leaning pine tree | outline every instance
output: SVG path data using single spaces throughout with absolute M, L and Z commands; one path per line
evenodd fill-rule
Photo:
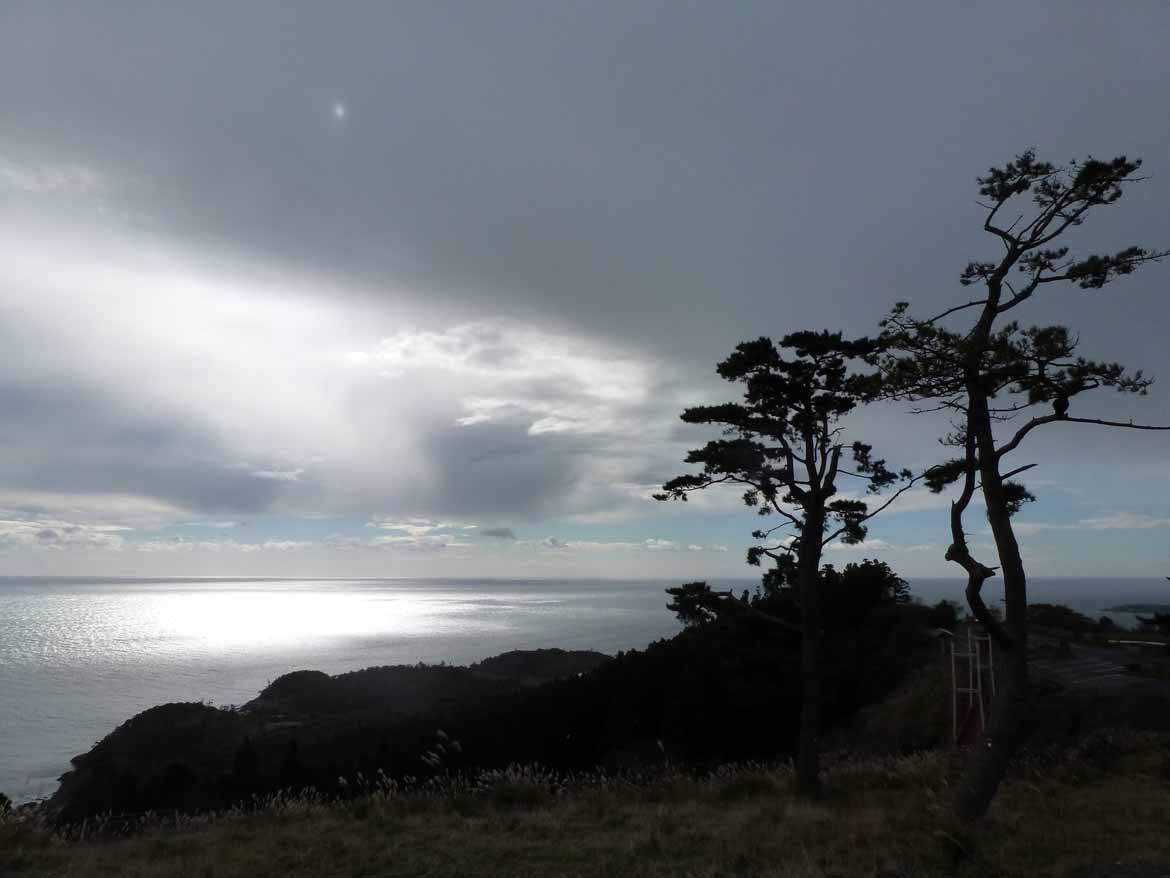
M 1093 361 L 1075 355 L 1078 338 L 1062 325 L 1022 328 L 1012 312 L 1037 302 L 1041 293 L 1069 283 L 1093 291 L 1168 253 L 1132 246 L 1111 254 L 1072 257 L 1059 240 L 1083 223 L 1090 211 L 1117 203 L 1141 165 L 1124 157 L 1101 161 L 1090 158 L 1061 167 L 1037 160 L 1030 150 L 978 180 L 986 214 L 983 227 L 1002 247 L 996 259 L 969 263 L 960 276 L 961 285 L 980 288 L 979 296 L 928 319 L 912 318 L 905 303 L 898 303 L 883 324 L 884 353 L 873 359 L 882 366 L 884 395 L 917 402 L 917 411 L 950 411 L 954 431 L 943 441 L 959 449 L 958 456 L 928 473 L 927 484 L 936 492 L 958 482 L 962 488 L 950 511 L 950 544 L 945 557 L 966 571 L 966 602 L 996 643 L 1001 671 L 989 721 L 956 789 L 955 810 L 960 819 L 975 820 L 987 811 L 1021 735 L 1028 694 L 1027 655 L 1027 596 L 1025 568 L 1010 518 L 1024 502 L 1034 499 L 1023 484 L 1011 479 L 1036 464 L 1005 469 L 1007 459 L 1038 427 L 1073 423 L 1146 430 L 1170 429 L 1082 416 L 1069 400 L 1100 387 L 1143 396 L 1152 381 L 1115 363 Z M 964 529 L 964 515 L 977 489 L 982 493 L 999 563 L 995 568 L 973 558 Z M 982 584 L 1001 568 L 1006 607 L 1002 623 L 990 612 L 981 596 Z M 996 426 L 1036 407 L 1047 407 L 1000 438 Z M 1008 222 L 1005 215 L 1028 196 L 1032 204 Z M 963 314 L 973 315 L 971 324 L 951 328 Z
M 687 499 L 688 493 L 726 482 L 744 486 L 744 502 L 762 515 L 775 515 L 782 519 L 775 527 L 754 531 L 753 537 L 764 542 L 749 549 L 748 562 L 758 566 L 765 557 L 796 572 L 802 643 L 802 708 L 799 737 L 798 786 L 801 795 L 816 796 L 820 790 L 818 759 L 823 644 L 822 603 L 818 575 L 823 549 L 836 538 L 854 544 L 864 541 L 867 521 L 885 508 L 914 482 L 909 471 L 891 472 L 882 460 L 871 457 L 871 446 L 855 441 L 851 447 L 852 465 L 842 465 L 841 419 L 878 390 L 876 374 L 859 374 L 849 366 L 875 354 L 875 343 L 868 339 L 845 341 L 840 334 L 800 332 L 782 338 L 778 347 L 768 337 L 741 344 L 717 369 L 724 379 L 745 384 L 744 402 L 687 408 L 680 417 L 687 423 L 722 425 L 725 436 L 689 453 L 685 462 L 703 465 L 702 473 L 679 476 L 666 483 L 656 499 Z M 906 483 L 872 512 L 864 501 L 836 496 L 839 476 L 858 478 L 872 493 L 901 480 Z M 784 357 L 782 350 L 792 350 L 796 356 Z M 729 593 L 721 598 L 735 601 Z

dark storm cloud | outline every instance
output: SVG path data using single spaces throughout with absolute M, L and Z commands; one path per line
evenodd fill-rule
M 497 514 L 530 516 L 560 512 L 575 484 L 586 474 L 584 454 L 592 444 L 580 437 L 528 435 L 528 422 L 523 419 L 511 419 L 501 423 L 484 423 L 456 429 L 450 429 L 450 422 L 436 426 L 427 436 L 427 454 L 435 465 L 430 477 L 407 484 L 393 496 L 401 511 L 414 510 L 427 514 L 479 517 Z M 379 485 L 379 493 L 385 495 L 385 489 Z
M 5 14 L 0 84 L 11 142 L 69 148 L 145 181 L 143 205 L 189 231 L 375 280 L 406 275 L 485 309 L 524 313 L 652 341 L 662 350 L 673 336 L 706 352 L 719 352 L 751 326 L 849 323 L 864 328 L 894 299 L 936 294 L 974 251 L 992 246 L 975 233 L 972 176 L 1033 143 L 1056 157 L 1113 150 L 1164 158 L 1170 81 L 1160 50 L 1170 11 L 1147 3 L 1117 9 L 1091 3 L 985 4 L 965 10 L 924 2 L 897 5 L 682 4 L 663 1 L 592 4 L 506 2 L 398 4 L 200 4 L 75 11 L 31 3 Z M 1126 210 L 1125 231 L 1150 226 L 1166 193 L 1167 173 L 1153 186 L 1164 196 Z M 1108 315 L 1098 328 L 1108 343 L 1132 328 Z M 335 99 L 347 104 L 344 121 L 330 114 Z
M 507 540 L 517 540 L 515 532 L 510 528 L 497 527 L 493 528 L 482 529 L 478 531 L 479 535 L 486 537 Z
M 5 425 L 0 438 L 0 485 L 11 491 L 43 491 L 67 494 L 132 494 L 154 498 L 179 508 L 202 512 L 259 512 L 268 509 L 282 490 L 277 482 L 254 477 L 227 464 L 235 452 L 219 443 L 201 424 L 168 412 L 146 413 L 129 410 L 98 388 L 81 384 L 50 386 L 31 384 L 16 386 L 0 377 L 0 415 Z

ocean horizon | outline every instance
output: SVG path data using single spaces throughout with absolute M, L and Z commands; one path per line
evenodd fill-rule
M 220 705 L 245 704 L 272 680 L 292 670 L 313 669 L 335 674 L 377 665 L 429 663 L 468 664 L 509 650 L 556 647 L 607 652 L 642 648 L 682 628 L 666 607 L 664 589 L 680 579 L 532 579 L 205 577 L 5 577 L 0 579 L 0 790 L 18 803 L 50 795 L 69 762 L 133 715 L 163 702 L 200 701 Z M 1163 579 L 1037 578 L 1030 581 L 1030 601 L 1062 603 L 1093 617 L 1120 603 L 1170 602 L 1170 584 Z M 962 603 L 962 578 L 907 578 L 915 597 L 929 604 L 945 597 Z M 759 578 L 710 579 L 715 588 L 754 589 Z M 986 600 L 994 605 L 1001 595 L 996 579 L 985 585 Z M 1120 625 L 1134 624 L 1133 614 L 1107 613 Z

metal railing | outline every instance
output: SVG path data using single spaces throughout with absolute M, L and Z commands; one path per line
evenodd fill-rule
M 957 745 L 966 737 L 971 724 L 978 720 L 977 733 L 985 728 L 987 714 L 996 689 L 993 649 L 990 636 L 977 630 L 976 626 L 970 625 L 966 629 L 966 636 L 959 635 L 948 638 L 950 660 L 951 682 L 952 744 Z M 965 709 L 961 707 L 964 695 L 966 700 Z

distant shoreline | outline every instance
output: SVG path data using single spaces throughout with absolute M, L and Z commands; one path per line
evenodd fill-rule
M 1104 612 L 1146 613 L 1170 613 L 1170 604 L 1142 603 L 1130 603 L 1104 608 Z

